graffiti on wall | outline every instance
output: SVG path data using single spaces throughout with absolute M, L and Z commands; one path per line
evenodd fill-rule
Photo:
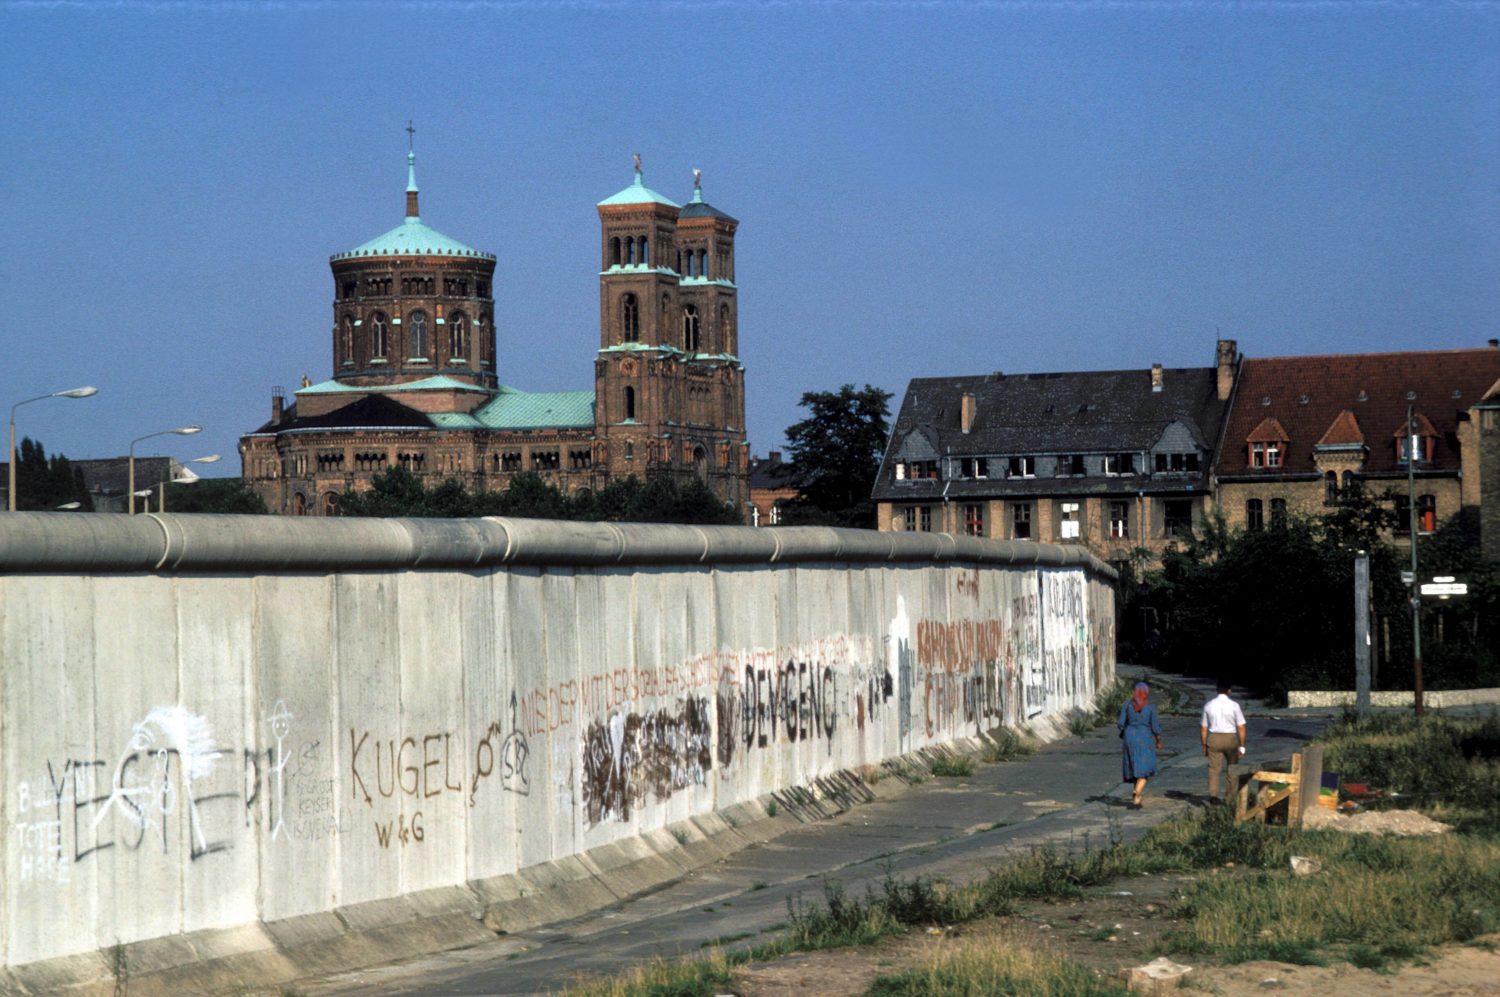
M 622 712 L 590 724 L 584 739 L 581 799 L 586 820 L 593 825 L 608 819 L 629 821 L 633 810 L 649 797 L 661 802 L 682 788 L 705 785 L 713 763 L 713 731 L 708 698 L 690 697 L 679 700 L 676 710 L 660 709 L 643 714 Z

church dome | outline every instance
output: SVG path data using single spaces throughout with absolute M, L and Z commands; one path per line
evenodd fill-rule
M 408 151 L 408 185 L 406 189 L 407 214 L 402 224 L 346 252 L 331 256 L 331 262 L 366 257 L 402 256 L 431 256 L 464 257 L 492 261 L 496 259 L 494 255 L 478 251 L 421 223 L 418 208 L 418 190 L 415 178 L 415 151 Z

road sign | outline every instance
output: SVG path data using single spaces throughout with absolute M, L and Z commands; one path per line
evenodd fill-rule
M 1414 577 L 1413 572 L 1405 570 L 1400 572 L 1400 576 L 1402 584 L 1409 587 L 1413 583 Z
M 1420 586 L 1421 596 L 1433 596 L 1442 597 L 1467 595 L 1467 583 L 1446 582 L 1440 583 L 1425 583 Z

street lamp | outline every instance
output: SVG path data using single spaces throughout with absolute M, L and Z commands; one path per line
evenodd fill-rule
M 98 389 L 92 386 L 86 386 L 42 395 L 15 403 L 11 408 L 9 426 L 9 488 L 8 507 L 11 512 L 17 511 L 16 451 L 15 438 L 15 411 L 22 405 L 49 398 L 83 398 L 96 394 Z
M 129 513 L 133 515 L 135 511 L 135 496 L 136 498 L 134 448 L 135 444 L 149 438 L 166 435 L 192 435 L 202 432 L 201 426 L 189 425 L 147 434 L 131 441 L 129 450 L 128 471 Z
M 171 479 L 171 483 L 190 484 L 201 479 L 189 468 L 183 465 L 180 475 Z M 194 463 L 206 464 L 219 462 L 222 458 L 220 454 L 212 454 L 207 456 L 192 459 L 182 462 L 184 465 Z M 168 480 L 164 478 L 160 485 L 158 512 L 161 513 L 165 511 L 165 490 Z

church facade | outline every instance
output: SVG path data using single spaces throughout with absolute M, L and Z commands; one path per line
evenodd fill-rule
M 704 202 L 698 174 L 691 201 L 681 206 L 644 185 L 638 156 L 633 183 L 597 205 L 601 234 L 599 347 L 595 357 L 593 390 L 531 393 L 498 383 L 493 281 L 497 259 L 429 228 L 420 217 L 414 155 L 409 152 L 405 218 L 399 226 L 330 260 L 334 289 L 330 379 L 303 384 L 289 403 L 282 391 L 273 391 L 271 420 L 241 439 L 242 477 L 276 513 L 333 516 L 344 491 L 368 489 L 374 476 L 399 465 L 434 483 L 453 478 L 472 490 L 503 490 L 517 473 L 533 472 L 568 493 L 627 477 L 699 477 L 723 501 L 744 512 L 749 499 L 743 363 L 739 360 L 734 245 L 738 221 Z

